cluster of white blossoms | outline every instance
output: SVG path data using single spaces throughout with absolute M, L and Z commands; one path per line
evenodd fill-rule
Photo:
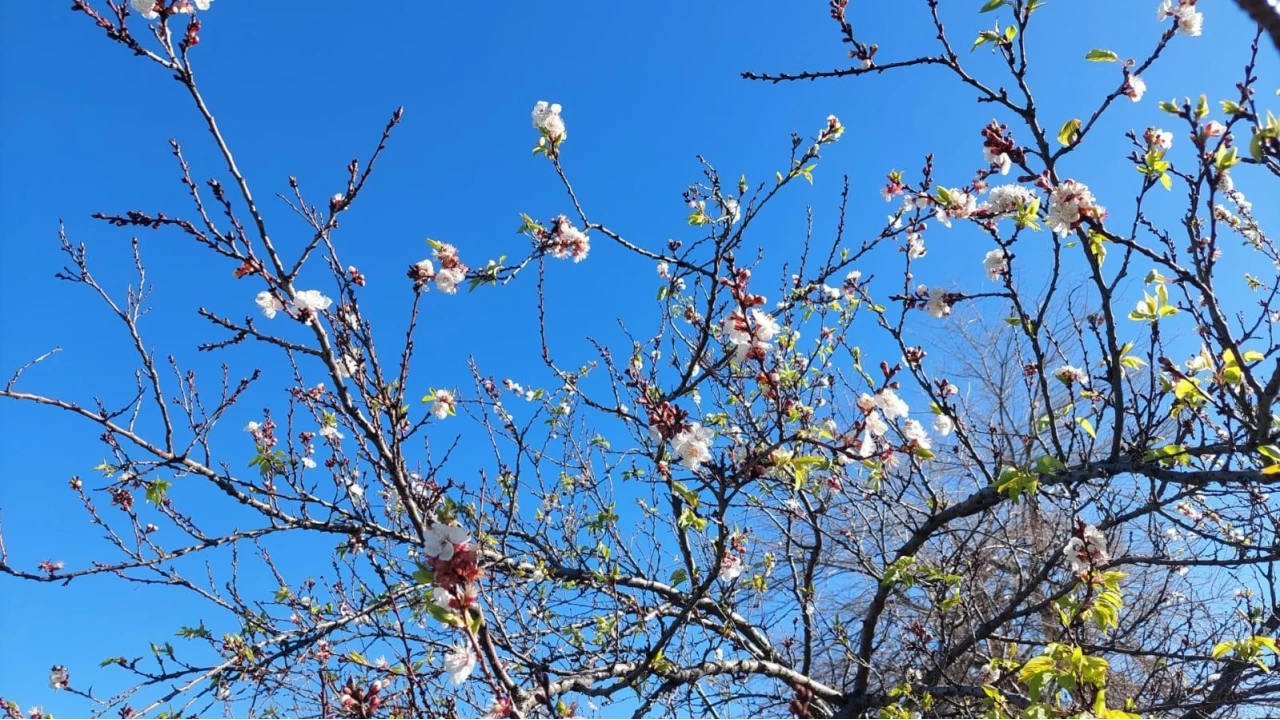
M 587 257 L 590 247 L 589 238 L 585 233 L 575 227 L 566 216 L 560 215 L 555 219 L 553 231 L 547 238 L 547 246 L 554 258 L 561 259 L 572 258 L 575 263 L 580 262 Z
M 1178 32 L 1193 37 L 1201 35 L 1204 15 L 1196 10 L 1197 0 L 1177 0 L 1176 5 L 1174 0 L 1162 0 L 1157 11 L 1157 21 L 1163 21 L 1170 17 L 1176 18 Z
M 461 685 L 470 677 L 477 663 L 477 658 L 471 647 L 467 645 L 458 645 L 451 647 L 444 657 L 443 664 L 450 684 L 454 686 Z
M 1089 375 L 1085 370 L 1071 365 L 1064 365 L 1053 371 L 1053 376 L 1065 384 L 1070 385 L 1074 383 L 1086 386 L 1089 384 Z
M 445 562 L 450 561 L 458 550 L 465 550 L 470 542 L 469 534 L 466 529 L 459 526 L 449 525 L 437 521 L 433 521 L 427 531 L 423 544 L 423 553 L 429 557 Z
M 133 10 L 145 19 L 150 20 L 158 18 L 164 5 L 162 0 L 131 0 L 130 4 Z M 195 10 L 208 11 L 213 0 L 178 0 L 169 7 L 170 11 L 175 13 L 190 14 Z
M 1000 280 L 1008 271 L 1008 253 L 1002 248 L 996 248 L 985 254 L 983 261 L 983 266 L 989 278 L 994 281 Z
M 1069 179 L 1054 188 L 1050 196 L 1050 203 L 1046 221 L 1050 229 L 1059 235 L 1068 234 L 1076 229 L 1085 217 L 1090 217 L 1099 221 L 1105 214 L 1105 209 L 1096 204 L 1096 200 L 1086 184 Z
M 696 471 L 700 468 L 702 464 L 711 460 L 710 448 L 714 440 L 714 432 L 698 423 L 694 422 L 687 428 L 676 434 L 672 441 L 672 448 L 675 454 L 680 457 L 680 464 L 685 468 Z
M 435 390 L 433 394 L 434 399 L 429 409 L 430 414 L 439 420 L 443 420 L 451 415 L 456 414 L 456 399 L 454 393 L 448 390 Z
M 440 265 L 440 269 L 435 275 L 435 281 L 438 289 L 447 294 L 453 294 L 457 292 L 457 288 L 465 279 L 468 267 L 460 261 L 456 248 L 450 244 L 442 243 L 434 248 L 434 254 Z
M 780 330 L 779 324 L 768 314 L 758 309 L 751 309 L 750 314 L 750 323 L 742 312 L 736 309 L 725 321 L 725 332 L 730 342 L 734 346 L 733 363 L 740 364 L 749 358 L 763 359 L 774 348 L 770 342 Z
M 1008 184 L 993 187 L 989 193 L 989 200 L 982 206 L 994 215 L 999 216 L 1005 216 L 1014 214 L 1021 208 L 1033 202 L 1036 198 L 1036 194 L 1031 189 L 1015 184 Z
M 550 103 L 540 100 L 535 105 L 531 114 L 533 127 L 553 138 L 565 136 L 566 131 L 565 124 L 561 116 L 562 106 L 558 103 Z
M 56 665 L 51 668 L 49 679 L 49 685 L 52 690 L 61 690 L 69 687 L 69 672 L 64 666 Z
M 317 290 L 296 291 L 292 305 L 296 314 L 300 317 L 318 313 L 328 309 L 332 304 L 332 300 Z M 255 302 L 266 318 L 272 319 L 286 307 L 271 291 L 262 291 L 255 297 Z
M 920 285 L 917 292 L 921 294 L 928 293 L 928 300 L 925 307 L 927 312 L 934 318 L 942 319 L 950 315 L 952 307 L 947 298 L 947 291 L 941 287 L 934 287 L 930 289 L 923 285 Z
M 1107 565 L 1110 561 L 1106 537 L 1094 525 L 1085 525 L 1079 537 L 1072 537 L 1064 548 L 1065 557 L 1069 567 L 1073 573 L 1083 574 L 1095 567 Z

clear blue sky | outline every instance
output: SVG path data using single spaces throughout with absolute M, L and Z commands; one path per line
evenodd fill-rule
M 823 2 L 677 2 L 445 3 L 255 2 L 216 0 L 195 53 L 205 92 L 282 246 L 296 248 L 305 230 L 273 196 L 295 174 L 316 201 L 340 189 L 346 161 L 367 155 L 390 111 L 403 103 L 406 116 L 359 207 L 342 221 L 343 256 L 369 276 L 368 302 L 383 323 L 398 323 L 408 291 L 403 268 L 426 255 L 425 236 L 453 242 L 471 264 L 524 250 L 517 213 L 546 218 L 571 210 L 546 163 L 530 157 L 529 107 L 539 98 L 562 103 L 569 130 L 564 161 L 591 216 L 654 248 L 670 237 L 691 237 L 679 192 L 699 175 L 694 153 L 702 153 L 728 176 L 762 180 L 784 166 L 789 132 L 814 133 L 830 112 L 841 116 L 849 131 L 818 168 L 816 188 L 800 187 L 758 225 L 754 242 L 779 261 L 798 249 L 806 203 L 814 205 L 819 232 L 832 228 L 841 173 L 852 175 L 854 231 L 876 229 L 888 210 L 876 193 L 889 169 L 918 170 L 925 152 L 938 153 L 938 177 L 947 185 L 962 185 L 981 160 L 979 130 L 992 116 L 938 69 L 842 81 L 771 86 L 738 79 L 740 70 L 826 69 L 847 63 Z M 8 2 L 0 29 L 0 264 L 5 272 L 0 288 L 0 375 L 57 345 L 64 352 L 23 379 L 27 389 L 117 405 L 133 393 L 132 366 L 120 330 L 83 291 L 56 282 L 58 218 L 74 240 L 87 242 L 103 283 L 120 291 L 129 280 L 128 233 L 88 219 L 92 211 L 188 211 L 167 138 L 182 140 L 196 178 L 225 177 L 181 88 L 160 70 L 110 43 L 65 1 Z M 145 655 L 147 642 L 171 640 L 178 625 L 218 617 L 181 594 L 102 578 L 55 587 L 0 580 L 0 694 L 64 715 L 85 711 L 80 703 L 44 690 L 49 665 L 66 664 L 81 687 L 107 655 Z M 6 403 L 0 405 L 0 512 L 11 563 L 30 570 L 45 557 L 80 566 L 106 552 L 65 483 L 104 457 L 93 428 L 56 412 Z M 1205 36 L 1174 39 L 1168 59 L 1147 74 L 1148 99 L 1117 108 L 1102 125 L 1093 152 L 1076 155 L 1067 169 L 1121 214 L 1138 178 L 1121 158 L 1122 130 L 1170 123 L 1155 101 L 1207 91 L 1213 99 L 1229 96 L 1245 56 L 1246 21 L 1230 2 L 1204 0 Z M 1061 1 L 1048 3 L 1034 41 L 1039 102 L 1054 125 L 1092 106 L 1117 81 L 1118 68 L 1081 60 L 1091 46 L 1141 58 L 1159 37 L 1154 2 Z M 161 358 L 171 352 L 210 384 L 225 361 L 236 378 L 250 372 L 261 347 L 198 357 L 195 344 L 219 336 L 193 314 L 200 305 L 237 317 L 254 312 L 251 288 L 175 232 L 140 234 L 156 291 L 146 329 Z M 468 387 L 464 358 L 475 353 L 484 372 L 536 385 L 546 379 L 537 362 L 531 278 L 499 292 L 429 298 L 421 344 L 431 350 L 416 370 L 422 384 Z M 653 321 L 654 314 L 634 309 L 657 290 L 653 269 L 596 239 L 586 263 L 552 265 L 550 307 L 561 358 L 589 360 L 586 333 L 616 338 L 614 317 Z M 883 59 L 934 51 L 923 2 L 855 3 L 851 12 L 861 37 L 880 44 Z M 959 229 L 930 231 L 927 283 L 977 288 L 982 281 L 979 236 Z M 283 406 L 276 382 L 230 417 L 221 433 L 238 467 L 246 447 L 238 429 L 263 405 Z M 991 18 L 975 14 L 980 0 L 943 3 L 955 38 L 962 43 Z M 294 549 L 297 559 L 322 573 L 330 541 Z M 996 79 L 994 59 L 982 51 L 967 57 L 974 71 Z M 1276 52 L 1267 48 L 1261 75 L 1276 78 Z M 1257 196 L 1255 209 L 1275 229 L 1278 215 Z M 1174 153 L 1188 144 L 1179 130 Z M 465 456 L 454 472 L 469 475 Z M 1106 171 L 1088 169 L 1100 157 Z

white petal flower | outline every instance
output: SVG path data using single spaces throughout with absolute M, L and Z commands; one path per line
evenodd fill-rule
M 918 447 L 927 450 L 931 447 L 931 442 L 923 426 L 918 420 L 913 419 L 909 419 L 903 422 L 902 429 L 903 435 L 910 441 L 914 442 Z
M 714 439 L 713 431 L 696 422 L 691 424 L 689 428 L 682 430 L 672 440 L 673 450 L 681 459 L 681 465 L 691 470 L 698 470 L 702 463 L 711 461 L 710 447 Z
M 1017 212 L 1021 207 L 1030 203 L 1036 198 L 1034 191 L 1023 186 L 1015 184 L 1007 184 L 994 187 L 990 191 L 987 207 L 994 215 L 1001 216 L 1011 215 Z
M 59 665 L 54 665 L 50 672 L 49 679 L 49 685 L 51 689 L 56 690 L 66 689 L 69 685 L 69 674 L 67 669 L 63 666 Z
M 882 437 L 888 430 L 888 424 L 883 420 L 878 412 L 873 411 L 867 415 L 865 423 L 866 432 L 873 437 Z
M 435 392 L 435 399 L 430 408 L 430 412 L 436 419 L 441 420 L 445 419 L 450 415 L 455 413 L 456 404 L 456 400 L 453 393 L 447 390 L 439 390 Z
M 156 12 L 157 0 L 131 0 L 131 6 L 133 10 L 141 15 L 144 19 L 151 20 L 159 17 L 159 12 Z
M 731 582 L 739 577 L 742 573 L 745 567 L 743 559 L 735 555 L 726 555 L 721 564 L 719 575 L 719 579 L 725 582 Z
M 465 528 L 433 521 L 425 536 L 423 551 L 427 556 L 435 558 L 443 562 L 447 562 L 453 558 L 457 546 L 469 544 L 469 535 Z
M 983 264 L 985 270 L 989 278 L 994 281 L 1000 280 L 1008 270 L 1008 256 L 1006 252 L 1003 248 L 998 248 L 988 252 L 984 257 Z
M 1093 525 L 1085 525 L 1079 537 L 1072 537 L 1064 548 L 1064 553 L 1069 567 L 1073 573 L 1082 574 L 1094 567 L 1104 566 L 1110 563 L 1106 537 Z
M 471 675 L 477 663 L 477 659 L 472 649 L 464 645 L 459 645 L 451 648 L 444 658 L 444 668 L 450 684 L 456 686 L 465 682 Z
M 1124 94 L 1134 102 L 1140 101 L 1146 91 L 1147 86 L 1144 80 L 1140 76 L 1132 75 L 1127 78 L 1124 88 Z
M 440 291 L 449 294 L 453 294 L 457 292 L 457 288 L 465 279 L 465 272 L 458 268 L 442 268 L 437 274 L 435 279 L 437 287 Z
M 950 435 L 954 430 L 954 421 L 948 415 L 940 414 L 935 417 L 933 425 L 934 432 L 943 437 Z
M 538 101 L 532 112 L 532 118 L 533 126 L 547 135 L 553 138 L 564 136 L 566 128 L 563 120 L 560 115 L 562 108 L 560 104 L 551 104 L 545 101 Z
M 335 443 L 343 439 L 344 435 L 339 431 L 336 425 L 326 424 L 319 431 L 319 435 L 328 439 Z
M 317 290 L 303 290 L 296 293 L 294 299 L 294 305 L 297 310 L 302 311 L 320 312 L 328 309 L 332 304 L 332 300 Z
M 1069 365 L 1063 365 L 1053 372 L 1054 377 L 1064 383 L 1069 385 L 1073 383 L 1079 384 L 1085 386 L 1089 385 L 1089 376 L 1087 372 L 1082 369 Z
M 904 401 L 891 389 L 883 389 L 875 395 L 875 401 L 877 406 L 883 413 L 887 420 L 892 420 L 906 416 L 909 412 L 909 405 Z
M 1065 235 L 1075 230 L 1087 215 L 1100 220 L 1106 211 L 1097 204 L 1087 185 L 1068 179 L 1053 189 L 1046 221 L 1050 229 L 1059 235 Z
M 267 319 L 273 319 L 278 312 L 284 310 L 284 306 L 270 291 L 262 291 L 256 296 L 255 301 L 262 312 Z
M 951 315 L 951 305 L 947 302 L 946 297 L 947 293 L 945 289 L 941 287 L 934 287 L 929 292 L 929 299 L 926 305 L 926 310 L 932 317 L 940 319 Z

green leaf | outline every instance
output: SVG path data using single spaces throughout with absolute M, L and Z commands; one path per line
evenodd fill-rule
M 1236 643 L 1233 641 L 1224 641 L 1215 645 L 1211 654 L 1213 659 L 1219 659 L 1232 651 L 1235 647 Z
M 677 587 L 688 580 L 688 575 L 686 569 L 680 568 L 672 572 L 670 579 L 670 584 Z
M 980 13 L 987 13 L 998 9 L 1006 4 L 1006 0 L 989 0 L 980 8 Z
M 145 495 L 148 502 L 158 507 L 163 503 L 168 489 L 171 487 L 172 483 L 164 480 L 154 480 L 148 483 Z
M 1080 119 L 1075 118 L 1064 123 L 1059 132 L 1057 138 L 1060 144 L 1064 146 L 1071 146 L 1078 138 L 1081 125 Z
M 1092 424 L 1088 418 L 1079 418 L 1077 421 L 1081 427 L 1092 438 L 1096 438 L 1096 433 Z
M 1086 54 L 1085 59 L 1092 62 L 1114 62 L 1118 60 L 1118 55 L 1112 51 L 1104 49 L 1092 49 Z

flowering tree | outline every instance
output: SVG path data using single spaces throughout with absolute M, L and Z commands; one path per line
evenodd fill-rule
M 1113 89 L 1064 122 L 1043 116 L 1028 79 L 1028 34 L 1056 11 L 1039 0 L 991 0 L 980 8 L 993 26 L 963 40 L 944 25 L 937 0 L 925 0 L 937 39 L 935 54 L 890 58 L 857 35 L 844 0 L 829 5 L 852 68 L 744 77 L 771 83 L 941 69 L 1000 117 L 973 134 L 976 167 L 890 171 L 882 193 L 891 213 L 883 223 L 849 213 L 847 181 L 833 238 L 807 235 L 779 290 L 766 291 L 749 231 L 775 199 L 807 180 L 845 129 L 835 115 L 791 140 L 784 167 L 764 183 L 723 177 L 710 163 L 684 194 L 695 239 L 649 247 L 604 224 L 579 201 L 570 179 L 573 152 L 561 106 L 539 101 L 532 111 L 534 154 L 564 188 L 565 215 L 523 219 L 526 253 L 483 263 L 456 246 L 431 240 L 430 258 L 408 257 L 406 321 L 392 332 L 367 320 L 366 276 L 341 260 L 340 218 L 355 209 L 402 113 L 394 112 L 366 161 L 350 163 L 345 189 L 317 205 L 292 180 L 287 204 L 307 225 L 306 237 L 278 243 L 197 83 L 194 60 L 211 0 L 74 0 L 74 11 L 183 86 L 223 162 L 224 181 L 196 182 L 178 143 L 172 145 L 191 204 L 183 214 L 99 213 L 110 225 L 189 237 L 241 281 L 260 312 L 202 308 L 212 334 L 202 351 L 249 343 L 293 374 L 284 403 L 259 413 L 240 402 L 260 375 L 226 373 L 211 391 L 173 357 L 162 363 L 143 333 L 150 286 L 139 241 L 132 243 L 137 281 L 122 298 L 95 279 L 85 247 L 61 235 L 67 265 L 57 276 L 100 300 L 136 349 L 137 393 L 121 407 L 42 394 L 32 372 L 45 357 L 15 371 L 0 396 L 80 416 L 107 447 L 107 461 L 69 483 L 112 554 L 86 567 L 17 567 L 0 551 L 0 572 L 32 582 L 65 583 L 94 574 L 184 589 L 216 613 L 137 654 L 107 657 L 103 669 L 52 667 L 50 687 L 83 697 L 88 711 L 121 714 L 568 717 L 606 704 L 641 715 L 942 716 L 1215 716 L 1274 706 L 1280 524 L 1267 492 L 1280 468 L 1277 250 L 1236 179 L 1273 195 L 1280 169 L 1280 122 L 1258 95 L 1261 32 L 1234 48 L 1244 66 L 1232 98 L 1159 102 L 1170 128 L 1129 133 L 1132 198 L 1098 198 L 1087 183 L 1099 169 L 1072 164 L 1103 116 L 1144 101 L 1144 72 L 1202 32 L 1196 0 L 1160 4 L 1152 45 L 1132 61 L 1103 48 L 1075 60 L 1114 64 Z M 438 388 L 409 370 L 420 349 L 419 314 L 443 296 L 544 280 L 546 263 L 587 260 L 592 240 L 617 244 L 658 270 L 660 323 L 621 348 L 597 342 L 597 357 L 569 362 L 546 339 L 555 317 L 538 305 L 547 388 L 491 377 L 474 363 L 472 388 Z M 960 226 L 980 232 L 986 285 L 965 288 L 928 263 L 927 246 Z M 272 557 L 272 542 L 299 534 L 336 547 L 324 579 L 302 578 Z M 462 424 L 493 456 L 478 468 L 450 462 L 451 424 Z M 184 488 L 202 484 L 238 512 L 235 529 L 206 520 L 206 501 L 184 501 Z M 966 69 L 958 42 L 999 58 L 1004 76 L 986 79 Z M 214 447 L 215 427 L 245 424 L 240 448 Z M 241 582 L 240 563 L 260 563 L 274 586 Z M 872 358 L 857 342 L 875 333 L 896 351 Z M 955 319 L 923 345 L 914 327 Z

